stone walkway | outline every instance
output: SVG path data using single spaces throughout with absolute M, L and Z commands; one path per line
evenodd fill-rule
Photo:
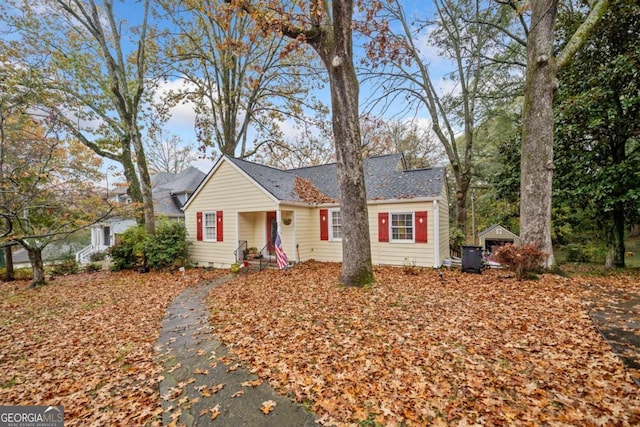
M 229 355 L 226 347 L 219 342 L 210 323 L 206 300 L 209 290 L 231 280 L 233 276 L 225 276 L 216 280 L 189 288 L 180 294 L 168 308 L 163 321 L 161 334 L 156 346 L 156 350 L 164 366 L 164 378 L 161 382 L 160 388 L 163 410 L 163 424 L 181 426 L 249 426 L 253 427 L 268 426 L 294 427 L 315 426 L 316 417 L 301 406 L 278 394 L 266 383 L 261 383 L 259 379 L 237 364 Z

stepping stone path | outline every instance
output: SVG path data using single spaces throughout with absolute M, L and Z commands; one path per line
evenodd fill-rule
M 247 426 L 256 427 L 265 426 L 294 427 L 315 426 L 316 417 L 301 406 L 276 393 L 269 385 L 250 373 L 230 356 L 225 346 L 219 342 L 209 321 L 209 313 L 206 302 L 207 295 L 212 288 L 230 281 L 234 277 L 230 275 L 186 289 L 170 305 L 163 320 L 161 334 L 155 348 L 164 366 L 164 378 L 159 385 L 163 410 L 163 424 L 167 426 Z

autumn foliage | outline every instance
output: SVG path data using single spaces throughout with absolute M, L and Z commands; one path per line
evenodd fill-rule
M 216 333 L 228 344 L 235 360 L 229 366 L 241 363 L 261 378 L 246 385 L 253 386 L 265 381 L 313 410 L 325 425 L 591 425 L 640 425 L 640 396 L 630 374 L 640 374 L 624 367 L 599 334 L 588 313 L 596 313 L 603 322 L 610 303 L 609 291 L 640 295 L 640 281 L 626 276 L 564 278 L 546 273 L 536 282 L 519 282 L 494 269 L 477 276 L 444 269 L 442 278 L 432 269 L 419 269 L 415 275 L 406 275 L 402 268 L 376 267 L 377 284 L 360 289 L 338 286 L 339 264 L 309 262 L 288 270 L 244 275 L 211 291 L 209 302 Z M 190 285 L 228 272 L 189 270 L 185 274 L 108 272 L 67 276 L 35 290 L 26 282 L 0 283 L 0 403 L 15 405 L 64 405 L 67 426 L 160 425 L 162 412 L 159 384 L 162 369 L 155 348 L 162 318 L 173 297 Z M 277 423 L 279 407 L 267 400 L 260 409 Z M 214 394 L 224 381 L 213 381 L 203 392 Z M 215 427 L 216 410 L 206 414 Z
M 58 278 L 49 285 L 30 290 L 26 281 L 0 284 L 0 337 L 0 403 L 7 405 L 64 405 L 65 426 L 143 425 L 158 419 L 161 412 L 158 384 L 162 366 L 156 359 L 153 348 L 160 332 L 161 321 L 170 302 L 181 290 L 204 279 L 222 273 L 191 270 L 182 275 L 166 273 L 140 274 L 131 272 L 80 274 Z
M 504 277 L 504 271 L 489 271 L 480 276 L 445 270 L 442 279 L 431 269 L 407 276 L 400 268 L 376 267 L 377 284 L 357 289 L 338 286 L 339 264 L 309 263 L 284 272 L 270 271 L 245 277 L 212 290 L 209 302 L 216 331 L 250 370 L 282 392 L 310 405 L 326 425 L 498 425 L 637 425 L 640 421 L 640 402 L 636 385 L 594 327 L 581 300 L 582 288 L 572 279 L 547 274 L 535 282 L 521 282 Z
M 543 253 L 536 245 L 528 245 L 516 246 L 512 244 L 506 244 L 497 249 L 494 255 L 496 260 L 500 263 L 516 273 L 517 278 L 520 280 L 527 278 L 532 272 L 539 270 L 547 258 L 547 254 Z

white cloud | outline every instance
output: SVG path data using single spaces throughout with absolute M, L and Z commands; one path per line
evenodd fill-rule
M 185 99 L 170 109 L 170 118 L 165 126 L 169 130 L 178 135 L 186 142 L 195 142 L 195 120 L 196 116 L 194 103 Z M 175 79 L 162 82 L 159 86 L 154 94 L 154 102 L 161 103 L 166 96 L 170 93 L 175 93 L 183 91 L 190 88 L 190 84 L 183 79 Z

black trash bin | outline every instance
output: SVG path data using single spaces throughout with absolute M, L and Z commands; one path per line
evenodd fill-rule
M 462 271 L 465 272 L 481 274 L 482 260 L 482 247 L 478 246 L 462 246 Z

